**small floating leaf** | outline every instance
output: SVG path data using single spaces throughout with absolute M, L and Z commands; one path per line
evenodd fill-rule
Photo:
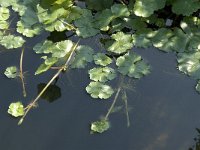
M 116 76 L 116 74 L 115 70 L 109 67 L 101 67 L 103 68 L 99 67 L 101 68 L 96 68 L 90 69 L 88 73 L 89 73 L 91 81 L 92 80 L 101 82 L 105 82 L 109 80 L 113 80 Z
M 9 49 L 17 48 L 22 47 L 22 46 L 25 42 L 25 41 L 22 37 L 18 36 L 10 35 L 6 35 L 8 36 L 3 36 L 1 40 L 0 39 L 0 44 L 6 48 Z
M 87 93 L 89 93 L 93 99 L 94 98 L 107 99 L 112 96 L 112 95 L 114 92 L 112 88 L 108 85 L 106 85 L 102 83 L 98 82 L 90 82 L 90 83 L 86 88 Z
M 98 133 L 102 133 L 109 129 L 110 128 L 110 124 L 108 120 L 102 119 L 104 120 L 96 121 L 91 123 L 91 131 Z
M 15 66 L 10 66 L 12 67 L 7 67 L 4 73 L 8 78 L 16 78 L 18 74 L 17 67 Z
M 105 53 L 96 53 L 98 54 L 94 55 L 94 61 L 96 65 L 106 66 L 112 63 L 112 59 L 104 54 Z
M 20 102 L 14 102 L 16 103 L 11 103 L 9 107 L 8 112 L 9 114 L 15 117 L 23 116 L 24 114 L 24 107 L 22 103 Z

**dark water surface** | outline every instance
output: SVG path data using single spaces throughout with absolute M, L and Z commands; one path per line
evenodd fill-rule
M 151 48 L 145 50 L 141 49 L 133 49 L 138 53 L 142 55 L 152 67 L 151 74 L 143 78 L 139 81 L 133 83 L 134 91 L 127 91 L 129 105 L 132 109 L 130 113 L 131 126 L 127 128 L 125 114 L 120 112 L 111 115 L 110 119 L 112 128 L 103 134 L 90 134 L 89 129 L 89 123 L 98 119 L 101 115 L 105 114 L 112 101 L 100 101 L 91 99 L 84 90 L 89 81 L 87 70 L 72 70 L 62 75 L 56 84 L 61 90 L 61 97 L 55 101 L 51 103 L 41 99 L 38 108 L 31 111 L 21 126 L 17 126 L 17 119 L 14 119 L 7 114 L 7 108 L 11 102 L 20 100 L 26 104 L 37 95 L 37 88 L 38 84 L 47 82 L 53 74 L 53 72 L 48 73 L 38 76 L 33 75 L 35 70 L 42 61 L 31 49 L 26 48 L 24 59 L 24 71 L 28 71 L 25 76 L 26 78 L 28 97 L 24 99 L 22 95 L 20 80 L 8 80 L 3 74 L 6 67 L 13 65 L 19 65 L 20 49 L 9 52 L 4 51 L 0 53 L 0 59 L 1 63 L 0 68 L 0 90 L 0 150 L 187 150 L 195 143 L 193 139 L 198 136 L 195 128 L 200 128 L 200 120 L 199 116 L 200 112 L 200 96 L 194 91 L 195 82 L 194 80 L 180 73 L 176 68 L 176 63 L 175 54 L 171 53 L 167 54 Z M 100 49 L 95 39 L 90 39 L 85 41 L 81 41 L 81 44 L 87 43 L 96 50 Z M 46 37 L 38 37 L 31 40 L 27 46 L 31 47 Z

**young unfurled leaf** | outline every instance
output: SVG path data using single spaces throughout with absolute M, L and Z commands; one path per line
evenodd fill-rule
M 16 66 L 10 66 L 12 67 L 7 67 L 4 73 L 8 78 L 16 78 L 18 75 L 18 71 Z
M 110 124 L 108 120 L 102 119 L 103 120 L 96 121 L 91 123 L 91 127 L 90 127 L 92 132 L 101 133 L 102 133 L 109 129 L 110 128 Z
M 90 83 L 86 88 L 87 93 L 89 93 L 93 99 L 94 98 L 107 99 L 112 96 L 113 92 L 114 93 L 113 89 L 109 86 L 99 82 L 90 82 Z
M 104 54 L 105 53 L 96 53 L 98 54 L 94 55 L 94 61 L 96 65 L 106 66 L 112 63 L 112 59 Z
M 117 59 L 116 64 L 118 67 L 119 72 L 124 75 L 128 75 L 129 77 L 140 78 L 150 73 L 150 66 L 143 61 L 141 57 L 141 56 L 138 55 L 132 52 L 130 52 L 128 53 L 123 56 L 121 56 Z
M 96 68 L 90 69 L 88 73 L 89 73 L 91 81 L 92 80 L 101 82 L 105 82 L 109 80 L 113 80 L 116 76 L 116 74 L 115 70 L 109 67 L 101 67 L 103 68 L 99 67 L 101 68 Z
M 15 117 L 19 117 L 24 115 L 24 107 L 22 103 L 20 102 L 14 102 L 16 103 L 11 103 L 9 107 L 8 112 L 9 114 Z

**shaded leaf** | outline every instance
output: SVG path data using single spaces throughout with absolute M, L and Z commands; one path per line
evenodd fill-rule
M 76 50 L 76 54 L 74 59 L 71 65 L 72 68 L 85 68 L 88 62 L 92 62 L 93 60 L 93 55 L 94 53 L 93 49 L 88 46 L 83 45 L 79 45 L 81 46 L 78 46 Z

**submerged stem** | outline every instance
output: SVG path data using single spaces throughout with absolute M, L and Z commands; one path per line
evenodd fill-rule
M 124 101 L 125 105 L 125 109 L 127 121 L 127 127 L 131 126 L 130 125 L 130 117 L 129 116 L 128 105 L 126 92 L 125 90 L 123 96 L 122 100 Z
M 107 120 L 114 107 L 117 100 L 119 94 L 121 90 L 121 87 L 119 87 L 116 94 L 112 104 L 109 109 L 105 117 L 105 120 Z
M 22 48 L 22 50 L 20 58 L 20 77 L 22 84 L 23 96 L 26 97 L 27 93 L 26 95 L 26 90 L 25 85 L 23 71 L 23 60 L 24 52 L 24 48 Z
M 23 121 L 27 114 L 31 109 L 32 108 L 33 108 L 42 95 L 47 89 L 51 84 L 60 74 L 60 73 L 68 68 L 70 61 L 71 60 L 76 49 L 78 45 L 79 41 L 78 41 L 71 51 L 70 55 L 65 63 L 57 72 L 51 79 L 47 84 L 37 96 L 26 108 L 27 108 L 25 111 L 25 112 L 21 119 L 19 120 L 18 125 L 20 125 Z

